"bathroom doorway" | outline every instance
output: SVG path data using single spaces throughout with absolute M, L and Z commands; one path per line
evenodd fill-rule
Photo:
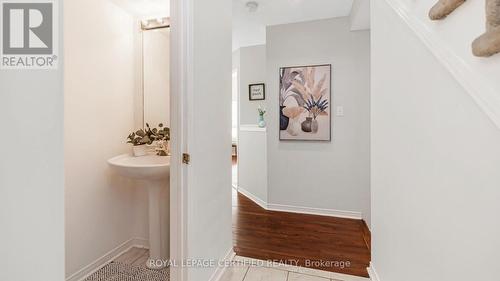
M 62 7 L 64 14 L 64 65 L 64 139 L 65 207 L 65 281 L 121 279 L 124 272 L 136 272 L 135 276 L 127 276 L 128 280 L 157 280 L 168 281 L 168 268 L 170 228 L 169 152 L 170 124 L 170 23 L 169 0 L 88 0 L 68 2 Z M 145 278 L 152 274 L 159 278 Z

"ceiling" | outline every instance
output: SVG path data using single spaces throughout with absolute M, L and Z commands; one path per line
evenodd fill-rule
M 369 26 L 369 0 L 233 0 L 233 50 L 246 46 L 265 44 L 266 40 L 266 26 L 316 20 L 329 18 L 349 16 L 354 7 L 352 18 L 353 30 L 363 29 Z M 132 15 L 140 19 L 147 19 L 165 17 L 170 16 L 170 0 L 110 0 Z M 258 3 L 258 9 L 251 13 L 245 4 L 250 1 L 254 1 Z
M 354 1 L 350 17 L 351 19 L 351 31 L 362 30 L 370 29 L 370 1 L 366 0 L 354 0 Z
M 166 17 L 170 16 L 170 0 L 110 0 L 117 5 L 125 10 L 132 15 L 140 19 L 146 19 L 155 18 Z
M 349 16 L 353 5 L 353 0 L 251 0 L 260 4 L 255 12 L 250 12 L 246 5 L 249 0 L 233 0 L 233 51 L 243 46 L 250 46 L 254 45 L 265 44 L 266 30 L 266 26 L 316 20 L 337 17 Z

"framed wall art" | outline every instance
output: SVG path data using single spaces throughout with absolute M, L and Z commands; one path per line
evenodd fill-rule
M 280 85 L 279 94 L 280 129 L 279 138 L 284 141 L 331 141 L 331 64 L 319 65 L 284 67 L 280 68 L 279 85 Z
M 249 87 L 249 100 L 252 101 L 261 100 L 265 100 L 265 85 L 264 83 L 260 83 L 258 84 L 250 84 Z

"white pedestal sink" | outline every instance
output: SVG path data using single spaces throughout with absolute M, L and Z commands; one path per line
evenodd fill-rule
M 163 188 L 169 188 L 170 170 L 170 156 L 158 156 L 153 154 L 139 157 L 135 157 L 128 154 L 124 154 L 108 160 L 109 165 L 122 176 L 134 179 L 144 186 L 148 188 L 149 202 L 149 232 L 150 256 L 146 266 L 152 269 L 160 269 L 166 266 L 163 262 L 154 262 L 160 260 L 162 261 L 167 259 L 167 253 L 162 253 L 162 235 L 168 237 L 170 233 L 162 233 L 161 229 L 161 215 L 160 194 Z M 164 239 L 165 243 L 169 242 Z

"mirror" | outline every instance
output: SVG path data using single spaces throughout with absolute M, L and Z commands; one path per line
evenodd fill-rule
M 145 29 L 143 26 L 142 37 L 142 56 L 143 104 L 143 123 L 149 123 L 152 127 L 156 127 L 162 122 L 166 127 L 170 127 L 169 109 L 170 107 L 170 95 L 169 91 L 170 85 L 169 60 L 170 52 L 169 48 L 170 44 L 170 29 L 167 27 L 156 27 L 152 29 Z

